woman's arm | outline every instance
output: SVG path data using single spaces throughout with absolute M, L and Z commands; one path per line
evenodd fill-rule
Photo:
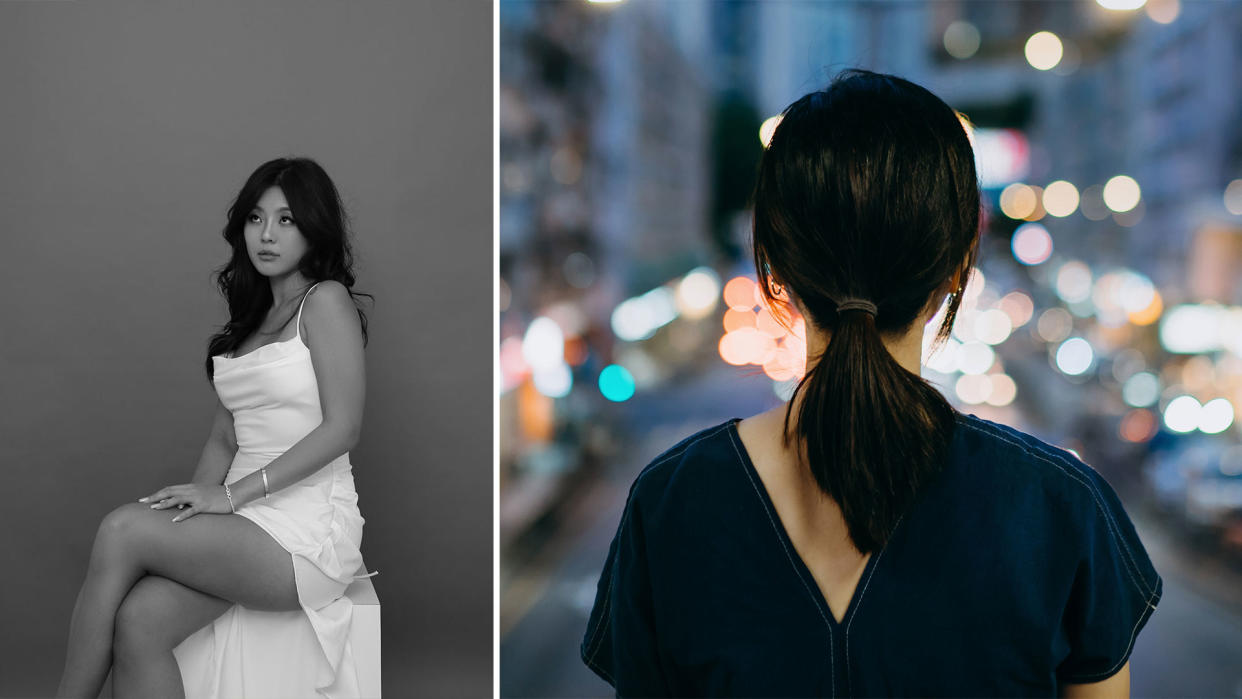
M 320 424 L 283 454 L 267 465 L 268 492 L 273 493 L 312 475 L 331 461 L 352 449 L 359 439 L 364 401 L 365 379 L 362 332 L 358 314 L 346 287 L 330 279 L 317 285 L 306 299 L 302 317 L 317 382 L 323 419 Z M 260 473 L 256 472 L 229 485 L 235 508 L 264 496 L 264 484 Z
M 273 493 L 306 478 L 354 447 L 359 437 L 364 397 L 365 380 L 361 324 L 347 288 L 335 281 L 324 281 L 313 289 L 305 300 L 302 317 L 317 382 L 323 419 L 320 424 L 283 454 L 266 465 L 267 493 Z M 217 412 L 217 420 L 192 484 L 169 486 L 138 501 L 152 503 L 152 509 L 186 508 L 171 521 L 181 521 L 202 513 L 226 514 L 247 503 L 264 497 L 265 487 L 260 470 L 225 486 L 221 485 L 228 466 L 223 456 L 228 445 L 230 460 L 236 449 L 231 414 Z
M 232 415 L 218 399 L 217 406 L 210 433 L 203 449 L 191 483 L 218 486 L 222 484 L 237 450 Z

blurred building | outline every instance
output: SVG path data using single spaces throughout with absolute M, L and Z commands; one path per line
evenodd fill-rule
M 501 497 L 502 528 L 514 532 L 555 504 L 561 490 L 600 453 L 608 451 L 607 400 L 596 385 L 604 368 L 615 363 L 617 346 L 611 318 L 621 301 L 653 290 L 709 259 L 704 243 L 708 228 L 708 143 L 713 92 L 706 75 L 712 46 L 704 25 L 706 2 L 640 3 L 618 7 L 581 2 L 501 2 L 500 146 Z M 640 355 L 631 362 L 625 378 L 637 384 L 657 379 L 664 365 Z

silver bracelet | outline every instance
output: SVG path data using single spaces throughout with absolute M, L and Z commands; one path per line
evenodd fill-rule
M 229 501 L 230 507 L 231 512 L 236 513 L 231 495 L 229 484 L 225 483 L 223 485 L 225 491 L 226 497 Z
M 269 491 L 268 480 L 265 467 L 260 469 L 264 488 L 264 500 L 268 499 Z

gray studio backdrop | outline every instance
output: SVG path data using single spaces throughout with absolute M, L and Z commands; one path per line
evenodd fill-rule
M 102 0 L 89 2 L 0 2 L 0 614 L 0 696 L 27 696 L 54 690 L 72 607 L 98 521 L 109 510 L 163 485 L 188 481 L 208 430 L 215 399 L 204 373 L 205 341 L 227 316 L 210 275 L 228 256 L 220 234 L 227 206 L 253 167 L 280 154 L 304 154 L 319 160 L 340 187 L 356 231 L 358 290 L 373 293 L 364 436 L 352 456 L 365 526 L 363 551 L 383 606 L 385 689 L 391 696 L 491 694 L 492 658 L 492 6 L 483 0 L 428 2 L 139 2 Z

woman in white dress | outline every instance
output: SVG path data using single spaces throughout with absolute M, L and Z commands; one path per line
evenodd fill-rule
M 351 696 L 357 693 L 347 638 L 351 607 L 343 592 L 359 570 L 362 526 L 348 453 L 358 440 L 363 412 L 366 317 L 354 302 L 352 260 L 340 196 L 320 165 L 306 158 L 280 158 L 263 164 L 250 176 L 229 210 L 224 235 L 232 250 L 231 260 L 218 272 L 218 285 L 228 301 L 230 320 L 209 342 L 207 369 L 219 399 L 211 430 L 190 483 L 168 486 L 110 512 L 101 523 L 71 621 L 66 661 L 57 696 L 96 697 L 111 669 L 116 697 L 239 696 L 261 694 L 281 672 L 301 679 L 305 687 L 281 685 L 287 695 Z M 264 658 L 279 652 L 300 634 L 313 640 L 301 647 L 315 650 L 288 668 L 264 667 Z M 196 676 L 182 678 L 178 660 L 190 659 Z

